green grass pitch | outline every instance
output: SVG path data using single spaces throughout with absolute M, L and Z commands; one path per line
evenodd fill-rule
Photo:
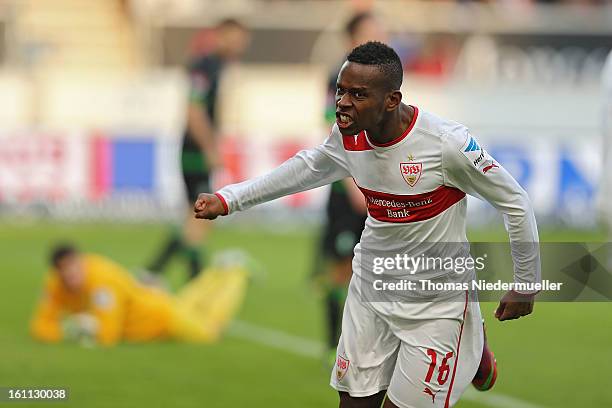
M 69 224 L 31 222 L 26 224 L 0 223 L 0 386 L 29 387 L 69 387 L 69 401 L 51 406 L 97 407 L 337 407 L 337 395 L 328 385 L 329 372 L 320 359 L 302 356 L 267 346 L 230 334 L 219 344 L 208 346 L 162 343 L 139 345 L 124 344 L 111 349 L 83 348 L 72 345 L 41 345 L 29 339 L 26 324 L 40 290 L 49 245 L 59 239 L 72 239 L 85 250 L 106 255 L 130 268 L 140 267 L 164 239 L 167 227 L 159 225 Z M 612 407 L 611 367 L 612 359 L 612 305 L 608 303 L 538 303 L 533 315 L 519 321 L 500 323 L 492 319 L 495 303 L 482 304 L 483 314 L 487 320 L 489 341 L 499 361 L 499 378 L 493 392 L 480 396 L 472 393 L 457 406 L 464 408 L 497 407 Z M 231 247 L 243 248 L 259 261 L 268 273 L 267 279 L 254 284 L 238 317 L 240 321 L 315 341 L 323 339 L 322 312 L 318 295 L 309 285 L 308 276 L 312 266 L 315 233 L 311 230 L 278 233 L 220 225 L 214 233 L 210 246 L 211 252 Z M 603 235 L 592 233 L 553 232 L 542 234 L 545 240 L 601 240 Z M 177 261 L 171 265 L 170 280 L 176 286 L 181 279 L 182 265 Z M 472 237 L 480 240 L 499 239 L 499 233 L 473 233 Z M 13 403 L 9 406 L 41 406 L 45 404 Z

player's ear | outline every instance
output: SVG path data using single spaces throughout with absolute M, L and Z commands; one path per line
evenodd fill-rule
M 401 92 L 398 90 L 394 90 L 387 94 L 386 106 L 386 110 L 388 111 L 392 111 L 394 110 L 401 104 L 402 96 Z

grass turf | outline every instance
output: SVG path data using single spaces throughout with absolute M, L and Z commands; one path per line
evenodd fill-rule
M 41 223 L 0 224 L 0 270 L 2 281 L 0 292 L 0 386 L 31 387 L 69 387 L 70 401 L 53 406 L 96 407 L 221 407 L 238 406 L 261 407 L 337 407 L 337 395 L 328 385 L 329 372 L 320 360 L 296 355 L 230 336 L 218 344 L 210 346 L 187 345 L 178 343 L 124 344 L 110 349 L 86 348 L 70 345 L 41 345 L 28 338 L 27 323 L 40 289 L 49 245 L 59 240 L 73 239 L 85 250 L 106 255 L 130 268 L 141 267 L 164 239 L 167 228 L 159 225 L 71 224 Z M 488 337 L 498 359 L 500 373 L 494 392 L 547 407 L 612 407 L 612 389 L 609 385 L 609 367 L 612 360 L 612 305 L 605 303 L 539 303 L 531 317 L 519 321 L 500 323 L 491 319 L 495 304 L 485 302 L 481 307 L 488 322 Z M 323 338 L 322 312 L 319 298 L 308 282 L 314 250 L 313 230 L 278 233 L 226 227 L 216 229 L 210 244 L 211 253 L 229 247 L 240 247 L 255 257 L 268 273 L 267 279 L 252 286 L 238 319 L 249 323 L 317 341 Z M 554 231 L 541 234 L 546 240 L 601 240 L 601 234 Z M 464 408 L 498 406 L 499 402 L 470 398 L 457 405 Z M 169 275 L 174 288 L 181 282 L 183 265 L 176 261 L 170 267 Z M 496 232 L 473 232 L 472 237 L 478 240 L 496 240 L 502 235 Z M 40 404 L 19 403 L 21 407 Z

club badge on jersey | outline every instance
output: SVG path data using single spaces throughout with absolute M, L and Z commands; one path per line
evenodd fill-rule
M 102 310 L 107 310 L 112 308 L 114 304 L 114 297 L 113 293 L 109 290 L 105 288 L 101 288 L 96 290 L 93 294 L 92 298 L 92 302 L 94 306 Z
M 406 182 L 410 187 L 414 187 L 417 183 L 421 177 L 422 173 L 422 162 L 413 162 L 414 158 L 411 156 L 408 157 L 409 162 L 404 162 L 400 163 L 400 171 L 403 177 Z
M 495 168 L 498 168 L 498 166 L 493 159 L 485 150 L 481 148 L 479 144 L 473 136 L 469 135 L 465 143 L 461 148 L 461 150 L 465 157 L 471 162 L 473 166 L 484 174 Z
M 337 357 L 336 366 L 336 374 L 338 381 L 342 380 L 346 374 L 347 371 L 350 364 L 350 361 L 340 356 Z

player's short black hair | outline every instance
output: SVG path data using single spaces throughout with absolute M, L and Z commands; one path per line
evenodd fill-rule
M 220 20 L 216 25 L 216 29 L 236 28 L 244 31 L 248 31 L 246 27 L 243 23 L 238 20 L 234 18 L 226 18 L 222 20 Z
M 361 23 L 366 20 L 374 18 L 374 15 L 370 12 L 361 12 L 354 15 L 348 20 L 345 26 L 345 32 L 349 37 L 353 38 L 357 31 Z
M 72 244 L 68 243 L 62 243 L 53 247 L 50 253 L 49 261 L 52 266 L 57 267 L 59 263 L 64 257 L 73 255 L 78 253 L 78 249 Z
M 348 61 L 360 64 L 369 65 L 377 65 L 385 76 L 385 82 L 389 89 L 396 90 L 400 88 L 403 80 L 403 71 L 400 59 L 396 52 L 390 47 L 380 42 L 375 41 L 371 41 L 354 48 L 347 57 Z

